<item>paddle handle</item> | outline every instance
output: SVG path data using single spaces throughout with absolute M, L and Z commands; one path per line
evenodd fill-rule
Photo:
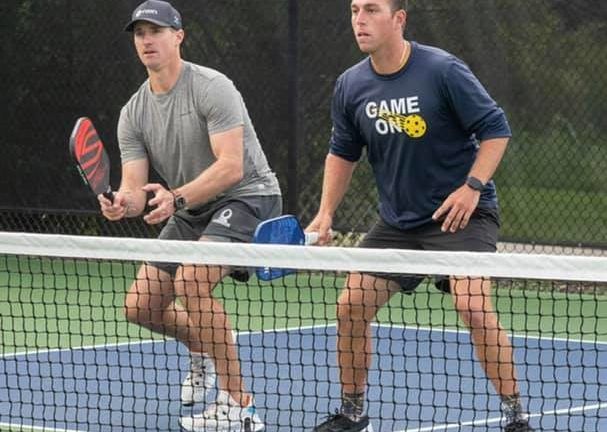
M 317 243 L 318 242 L 319 234 L 318 232 L 306 232 L 305 235 L 304 245 L 313 245 Z
M 305 245 L 314 245 L 318 243 L 319 237 L 319 233 L 317 232 L 306 232 L 305 235 Z M 335 236 L 333 231 L 331 229 L 329 233 L 332 240 Z

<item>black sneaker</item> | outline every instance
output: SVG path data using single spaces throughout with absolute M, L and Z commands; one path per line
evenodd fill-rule
M 504 428 L 504 432 L 534 432 L 534 429 L 530 427 L 527 420 L 525 419 L 520 419 L 514 421 L 510 423 Z
M 313 432 L 363 432 L 361 431 L 369 432 L 373 432 L 373 429 L 369 422 L 368 416 L 364 416 L 358 421 L 354 421 L 341 413 L 337 413 L 331 416 L 324 422 L 314 428 Z

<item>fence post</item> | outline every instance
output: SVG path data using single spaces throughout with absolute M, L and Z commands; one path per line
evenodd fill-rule
M 288 121 L 289 126 L 288 139 L 288 163 L 287 184 L 286 207 L 287 212 L 293 214 L 298 214 L 298 190 L 299 186 L 298 177 L 298 171 L 297 167 L 298 163 L 301 138 L 300 130 L 299 91 L 298 79 L 299 75 L 299 15 L 298 0 L 289 0 L 288 15 L 289 13 L 288 48 Z

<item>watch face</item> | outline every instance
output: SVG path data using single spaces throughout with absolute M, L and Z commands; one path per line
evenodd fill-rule
M 184 197 L 178 196 L 176 196 L 174 201 L 174 205 L 177 210 L 182 209 L 186 207 L 186 202 Z

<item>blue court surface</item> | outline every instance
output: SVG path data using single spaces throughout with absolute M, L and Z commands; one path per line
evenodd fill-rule
M 185 349 L 173 341 L 145 341 L 124 344 L 0 356 L 0 430 L 43 431 L 179 431 L 178 417 L 202 411 L 202 404 L 191 408 L 182 407 L 179 401 L 179 387 L 188 367 Z M 467 332 L 374 325 L 376 352 L 370 376 L 368 411 L 376 431 L 500 431 L 499 401 L 474 358 Z M 335 326 L 322 326 L 238 334 L 238 339 L 247 385 L 253 389 L 259 413 L 265 421 L 267 431 L 307 431 L 339 406 L 339 389 L 335 355 Z M 531 337 L 514 337 L 521 389 L 532 415 L 532 424 L 537 430 L 582 432 L 607 431 L 607 344 Z

